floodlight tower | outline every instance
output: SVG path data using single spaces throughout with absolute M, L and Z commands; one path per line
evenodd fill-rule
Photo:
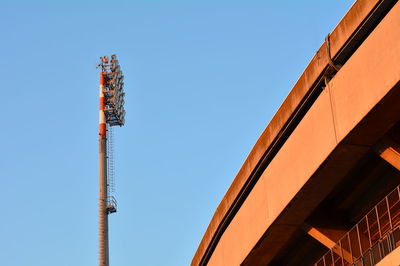
M 98 67 L 102 69 L 100 74 L 99 103 L 99 266 L 109 266 L 109 252 L 108 229 L 108 215 L 117 211 L 117 206 L 115 198 L 110 195 L 112 183 L 110 171 L 110 155 L 106 145 L 111 143 L 110 137 L 111 127 L 116 126 L 123 126 L 125 122 L 124 97 L 123 81 L 124 77 L 120 68 L 116 55 L 112 55 L 111 60 L 106 56 L 100 57 L 101 61 Z

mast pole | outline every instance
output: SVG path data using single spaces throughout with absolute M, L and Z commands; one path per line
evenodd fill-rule
M 100 73 L 99 104 L 99 266 L 109 266 L 108 245 L 108 222 L 107 199 L 108 198 L 107 191 L 107 145 L 106 130 L 107 132 L 106 120 L 104 111 L 105 105 L 105 100 L 103 92 L 104 87 L 105 83 L 105 79 L 103 73 Z

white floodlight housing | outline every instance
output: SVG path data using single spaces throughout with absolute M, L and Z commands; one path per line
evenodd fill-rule
M 119 72 L 120 70 L 120 66 L 118 65 L 116 65 L 114 71 L 115 72 Z
M 111 60 L 111 68 L 110 66 L 111 70 L 111 71 L 115 71 L 113 70 L 117 67 L 116 60 Z

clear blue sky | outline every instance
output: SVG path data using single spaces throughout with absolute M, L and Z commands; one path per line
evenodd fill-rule
M 159 266 L 188 265 L 217 206 L 255 142 L 326 36 L 341 19 L 353 2 L 349 0 L 311 1 L 165 1 L 141 1 L 11 1 L 1 2 L 0 31 L 2 113 L 0 167 L 2 197 L 0 227 L 0 248 L 1 266 L 86 266 L 98 264 L 98 201 L 98 70 L 94 67 L 100 56 L 117 53 L 125 76 L 126 100 L 126 126 L 115 130 L 116 181 L 118 212 L 110 216 L 110 265 L 154 265 Z

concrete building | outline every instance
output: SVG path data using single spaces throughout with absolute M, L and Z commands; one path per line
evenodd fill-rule
M 400 265 L 400 124 L 400 3 L 396 0 L 358 0 L 328 36 L 256 143 L 216 210 L 214 215 L 192 260 L 192 266 L 205 265 Z

